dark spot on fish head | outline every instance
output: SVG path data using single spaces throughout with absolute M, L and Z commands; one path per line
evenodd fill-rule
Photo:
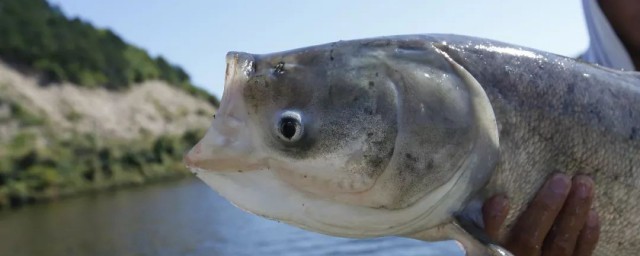
M 368 115 L 372 115 L 374 114 L 374 110 L 372 108 L 367 106 L 367 107 L 364 108 L 364 113 Z
M 434 161 L 431 157 L 427 162 L 426 170 L 428 170 L 426 171 L 430 170 L 434 168 Z
M 280 62 L 274 67 L 273 74 L 276 75 L 283 75 L 285 72 L 285 64 L 284 62 Z
M 638 138 L 639 136 L 640 138 L 640 128 L 636 127 L 632 127 L 629 137 L 629 140 L 634 140 Z
M 407 158 L 410 161 L 414 162 L 418 160 L 417 157 L 416 157 L 409 153 L 405 153 L 406 160 Z

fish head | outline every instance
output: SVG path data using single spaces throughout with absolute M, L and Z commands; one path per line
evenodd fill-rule
M 418 221 L 422 221 L 431 201 L 413 207 L 415 200 L 407 204 L 397 204 L 407 195 L 397 192 L 419 172 L 401 176 L 399 168 L 407 161 L 398 139 L 402 133 L 415 132 L 403 122 L 398 82 L 402 75 L 388 62 L 390 46 L 352 42 L 330 44 L 262 55 L 237 52 L 228 52 L 224 93 L 218 110 L 204 138 L 193 147 L 184 158 L 186 165 L 202 180 L 237 207 L 257 215 L 321 233 L 346 237 L 373 237 L 414 232 Z M 421 191 L 432 190 L 441 186 L 445 181 L 435 180 Z M 461 109 L 458 114 L 467 115 L 467 109 Z M 441 66 L 444 58 L 438 56 Z

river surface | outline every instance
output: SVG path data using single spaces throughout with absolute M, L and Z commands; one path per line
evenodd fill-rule
M 196 178 L 115 191 L 111 191 L 29 206 L 16 210 L 0 212 L 0 255 L 96 255 L 133 255 L 297 255 L 463 255 L 453 242 L 428 243 L 404 238 L 385 238 L 360 240 L 331 237 L 303 230 L 284 224 L 257 217 L 237 209 Z

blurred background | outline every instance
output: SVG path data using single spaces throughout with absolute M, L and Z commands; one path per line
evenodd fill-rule
M 574 57 L 588 47 L 588 37 L 580 1 L 461 1 L 285 1 L 281 0 L 255 1 L 168 0 L 157 1 L 0 0 L 0 255 L 462 255 L 454 242 L 426 243 L 398 238 L 356 240 L 324 236 L 253 216 L 235 208 L 190 174 L 181 163 L 182 154 L 203 135 L 222 95 L 226 51 L 267 53 L 334 41 L 386 35 L 429 33 L 454 33 L 489 38 Z

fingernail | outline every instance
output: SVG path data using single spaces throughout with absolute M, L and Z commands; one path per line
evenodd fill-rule
M 507 197 L 505 196 L 500 196 L 497 200 L 496 204 L 500 210 L 494 213 L 494 218 L 501 217 L 507 213 L 508 213 L 509 207 L 509 202 Z
M 552 192 L 555 194 L 562 194 L 566 193 L 566 192 L 569 187 L 570 182 L 567 176 L 563 174 L 555 174 L 551 179 L 549 184 Z
M 587 217 L 586 224 L 587 226 L 592 228 L 598 226 L 598 215 L 596 211 L 592 209 L 593 210 L 590 210 Z
M 576 195 L 579 199 L 585 199 L 589 197 L 592 193 L 592 189 L 589 189 L 594 186 L 589 177 L 583 176 L 576 176 L 574 179 L 574 183 L 576 187 L 575 191 Z
M 504 195 L 497 195 L 490 199 L 490 205 L 488 205 L 488 206 L 490 210 L 488 211 L 489 215 L 488 217 L 493 218 L 501 218 L 505 210 L 508 210 L 508 198 Z
M 497 195 L 495 201 L 496 206 L 502 209 L 503 208 L 507 206 L 508 202 L 508 198 L 504 195 Z

